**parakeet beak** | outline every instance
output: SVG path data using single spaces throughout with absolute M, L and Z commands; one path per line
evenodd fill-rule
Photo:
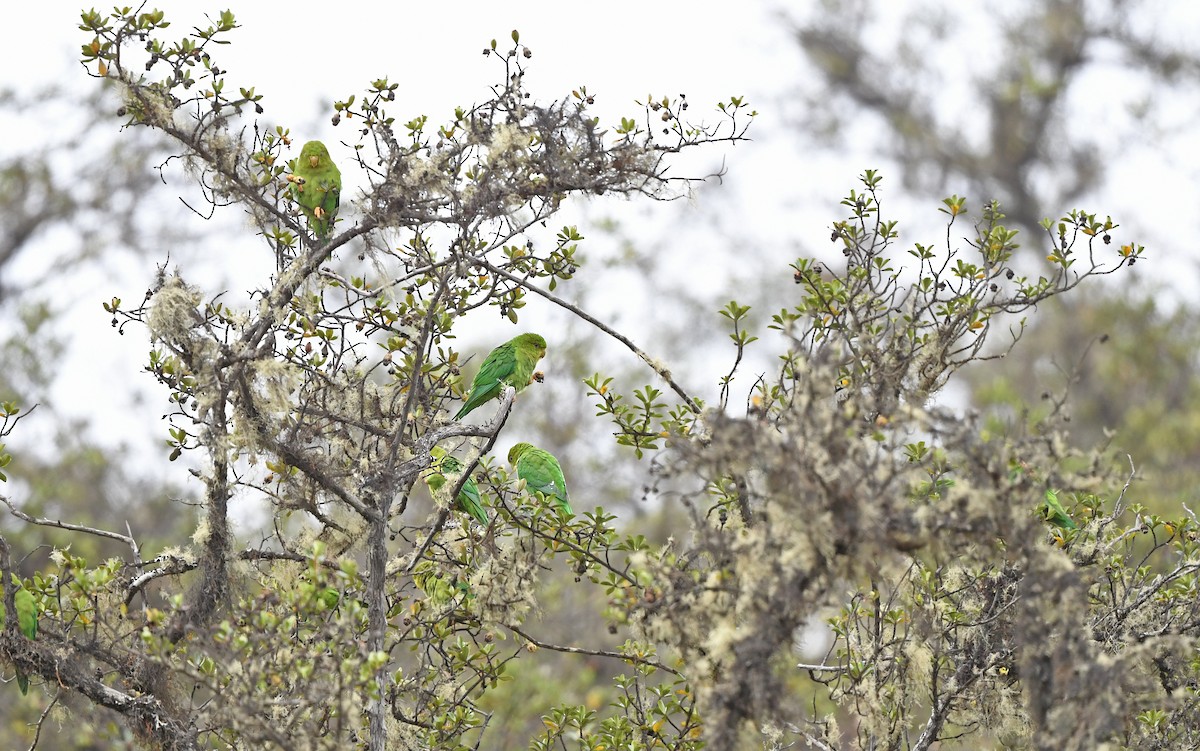
M 316 156 L 313 156 L 309 159 L 311 167 L 315 168 L 319 166 L 320 161 L 320 157 Z

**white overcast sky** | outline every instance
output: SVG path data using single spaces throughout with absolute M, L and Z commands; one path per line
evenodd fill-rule
M 504 47 L 514 27 L 534 52 L 527 78 L 531 92 L 542 100 L 556 99 L 583 84 L 596 96 L 596 112 L 604 122 L 639 112 L 633 101 L 649 94 L 687 94 L 696 118 L 730 95 L 746 95 L 761 113 L 750 144 L 707 149 L 696 168 L 723 166 L 730 172 L 726 184 L 701 190 L 693 199 L 666 205 L 599 204 L 588 210 L 647 223 L 657 242 L 686 243 L 696 254 L 728 252 L 728 239 L 707 236 L 714 207 L 724 215 L 723 226 L 739 226 L 739 243 L 775 248 L 767 262 L 782 268 L 804 248 L 827 247 L 828 224 L 838 214 L 837 203 L 865 167 L 890 167 L 870 153 L 801 153 L 800 141 L 787 133 L 787 98 L 804 69 L 779 8 L 808 8 L 811 3 L 624 1 L 602 3 L 461 1 L 444 3 L 306 2 L 275 3 L 229 0 L 224 4 L 174 0 L 146 6 L 164 9 L 174 24 L 164 35 L 175 39 L 192 26 L 208 26 L 203 13 L 231 7 L 242 27 L 227 37 L 234 44 L 217 50 L 231 85 L 254 86 L 264 97 L 268 123 L 288 124 L 299 141 L 317 137 L 332 143 L 352 135 L 329 126 L 330 102 L 364 90 L 369 81 L 383 76 L 400 85 L 393 111 L 399 118 L 427 114 L 434 123 L 445 121 L 455 106 L 484 99 L 498 67 L 479 53 L 493 37 Z M 1186 238 L 1196 232 L 1200 177 L 1194 138 L 1192 149 L 1174 159 L 1133 154 L 1114 168 L 1120 185 L 1137 187 L 1100 197 L 1090 205 L 1134 225 L 1166 228 L 1149 234 L 1151 257 L 1188 261 L 1157 276 L 1195 286 L 1194 252 Z M 0 47 L 0 83 L 29 91 L 54 83 L 83 93 L 96 84 L 80 70 L 78 49 L 88 39 L 77 28 L 78 8 L 69 0 L 8 3 L 5 8 L 6 40 Z M 86 304 L 74 324 L 81 341 L 65 355 L 62 369 L 69 385 L 61 406 L 106 420 L 128 408 L 128 404 L 97 405 L 85 384 L 99 372 L 121 381 L 138 376 L 148 346 L 135 335 L 117 343 L 98 302 L 113 293 L 139 300 L 153 269 L 130 267 L 124 290 L 110 278 L 99 288 L 79 290 Z M 931 51 L 968 70 L 979 54 L 1001 54 L 986 17 L 977 14 L 951 36 L 952 47 Z M 0 150 L 13 150 L 53 132 L 53 123 L 23 123 L 20 131 L 0 140 Z M 731 286 L 731 272 L 695 276 L 697 285 Z M 122 440 L 138 443 L 137 426 L 118 427 L 115 418 L 107 424 Z M 905 221 L 939 221 L 934 207 L 922 206 L 925 217 Z M 1106 97 L 1111 81 L 1096 81 L 1096 99 Z M 1162 7 L 1191 8 L 1186 0 L 1163 1 Z M 1174 191 L 1176 202 L 1161 201 L 1161 191 Z M 146 414 L 161 415 L 162 405 L 148 405 Z M 1195 113 L 1194 103 L 1181 103 L 1181 113 Z M 961 186 L 947 185 L 945 194 L 964 192 Z M 913 0 L 888 6 L 912 8 Z
M 715 102 L 740 94 L 756 103 L 795 78 L 800 59 L 772 5 L 667 2 L 584 4 L 553 2 L 511 3 L 477 2 L 433 3 L 234 3 L 229 6 L 177 1 L 147 5 L 165 10 L 173 23 L 163 36 L 176 39 L 193 26 L 209 26 L 203 12 L 231 6 L 241 27 L 227 37 L 233 44 L 213 49 L 232 86 L 253 86 L 264 96 L 265 122 L 289 126 L 297 142 L 318 137 L 332 144 L 353 138 L 350 128 L 330 126 L 331 101 L 364 91 L 370 81 L 384 76 L 401 85 L 391 113 L 402 119 L 424 114 L 435 124 L 449 120 L 454 107 L 485 99 L 501 68 L 480 53 L 492 37 L 505 49 L 515 28 L 533 52 L 527 80 L 534 95 L 545 101 L 560 98 L 581 85 L 596 97 L 595 111 L 605 122 L 639 113 L 636 98 L 686 93 L 697 119 L 716 120 Z M 129 267 L 129 259 L 113 259 L 114 272 L 98 287 L 93 279 L 77 282 L 84 305 L 72 326 L 82 341 L 68 350 L 61 373 L 69 384 L 58 401 L 61 408 L 101 419 L 108 437 L 123 432 L 117 414 L 129 408 L 127 404 L 98 405 L 93 395 L 96 375 L 124 383 L 140 369 L 148 347 L 138 331 L 117 339 L 97 305 L 112 294 L 137 301 L 154 269 Z M 71 2 L 21 3 L 6 9 L 9 28 L 31 31 L 12 35 L 0 49 L 3 83 L 29 92 L 54 83 L 84 93 L 97 84 L 80 69 L 78 49 L 89 38 L 78 29 L 78 10 Z M 741 166 L 756 160 L 781 169 L 784 153 L 767 154 L 758 142 L 736 148 L 712 147 L 692 167 L 707 173 L 724 163 L 731 174 L 754 174 Z M 797 182 L 794 171 L 780 169 L 781 190 L 768 191 L 761 178 L 757 186 L 774 200 L 747 195 L 741 210 L 748 227 L 763 227 L 793 195 L 783 184 Z M 645 215 L 659 211 L 663 225 L 704 211 L 699 198 L 662 207 L 610 201 L 613 214 Z M 39 142 L 56 130 L 52 123 L 22 122 L 15 136 L 0 143 L 0 150 Z M 12 272 L 43 273 L 53 254 L 29 253 Z M 783 125 L 763 108 L 756 138 Z M 839 189 L 849 185 L 861 167 L 844 163 Z M 180 211 L 180 220 L 205 230 L 199 219 Z M 161 414 L 162 404 L 143 405 L 146 416 Z M 795 252 L 778 256 L 782 270 Z M 344 169 L 347 184 L 355 185 L 356 175 Z M 836 194 L 828 195 L 828 207 L 836 206 Z M 603 204 L 586 208 L 607 213 Z M 122 440 L 138 443 L 132 432 Z

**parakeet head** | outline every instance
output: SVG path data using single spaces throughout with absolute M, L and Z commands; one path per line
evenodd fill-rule
M 524 442 L 513 445 L 508 454 L 508 459 L 509 463 L 515 465 L 516 463 L 525 452 L 533 448 L 531 444 Z
M 323 143 L 319 141 L 307 141 L 302 148 L 300 157 L 301 163 L 308 163 L 313 169 L 331 161 L 330 155 L 327 149 Z
M 543 337 L 534 333 L 526 333 L 518 336 L 515 340 L 519 346 L 532 348 L 536 350 L 540 358 L 546 354 L 547 344 Z

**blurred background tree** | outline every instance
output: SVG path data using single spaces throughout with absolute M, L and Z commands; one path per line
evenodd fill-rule
M 1038 223 L 1064 206 L 1121 203 L 1121 194 L 1158 188 L 1130 183 L 1122 168 L 1132 156 L 1166 162 L 1195 153 L 1200 50 L 1182 28 L 1189 27 L 1186 4 L 1131 0 L 1053 0 L 1049 2 L 989 2 L 969 6 L 946 2 L 897 3 L 829 0 L 800 13 L 784 11 L 814 75 L 795 85 L 797 135 L 813 148 L 863 148 L 896 165 L 904 187 L 920 200 L 934 200 L 954 190 L 978 202 L 996 198 L 1020 233 L 1023 250 L 1016 264 L 1028 273 L 1045 273 L 1049 234 Z M 1200 489 L 1200 468 L 1191 459 L 1200 445 L 1200 392 L 1189 374 L 1197 367 L 1199 307 L 1195 304 L 1196 257 L 1180 243 L 1173 221 L 1169 230 L 1129 217 L 1139 238 L 1152 237 L 1159 276 L 1117 280 L 1086 292 L 1049 301 L 1031 323 L 1022 345 L 1002 362 L 965 370 L 969 401 L 1005 419 L 1036 420 L 1069 390 L 1070 439 L 1081 447 L 1108 444 L 1117 455 L 1131 454 L 1138 469 L 1138 487 L 1155 510 L 1177 512 L 1179 500 L 1194 499 Z
M 178 490 L 131 459 L 131 447 L 113 442 L 102 424 L 67 414 L 55 407 L 61 384 L 58 363 L 70 337 L 68 315 L 82 307 L 96 311 L 101 289 L 114 279 L 114 269 L 127 262 L 153 264 L 164 246 L 185 252 L 196 237 L 165 212 L 137 210 L 141 207 L 162 205 L 161 181 L 152 166 L 165 157 L 165 140 L 146 132 L 116 138 L 107 123 L 120 103 L 111 91 L 97 91 L 81 99 L 58 88 L 22 96 L 9 89 L 0 93 L 0 118 L 16 131 L 30 123 L 56 123 L 58 135 L 49 142 L 29 146 L 0 162 L 0 310 L 7 334 L 0 344 L 0 399 L 14 401 L 36 412 L 18 438 L 17 455 L 8 470 L 13 480 L 6 489 L 25 514 L 93 526 L 126 519 L 148 545 L 157 546 L 195 527 L 196 518 L 187 508 L 171 502 Z M 5 509 L 0 518 L 0 528 L 17 550 L 26 551 L 18 570 L 27 576 L 47 565 L 52 548 L 67 548 L 94 561 L 126 552 L 112 541 L 18 522 Z M 8 699 L 0 703 L 0 735 L 10 739 L 30 739 L 42 708 L 34 696 L 21 696 L 5 687 Z M 40 740 L 39 749 L 96 749 L 96 729 L 114 721 L 91 709 L 75 714 L 79 720 Z M 63 696 L 65 706 L 81 709 L 77 696 Z M 53 257 L 28 258 L 33 251 Z M 157 431 L 145 425 L 147 439 Z
M 153 265 L 164 247 L 185 255 L 199 236 L 183 227 L 170 212 L 142 209 L 162 206 L 161 180 L 153 168 L 167 157 L 165 139 L 146 131 L 118 136 L 107 124 L 120 103 L 108 89 L 80 99 L 56 88 L 25 98 L 10 91 L 0 92 L 0 117 L 11 122 L 53 122 L 67 107 L 75 111 L 71 119 L 61 121 L 63 134 L 51 143 L 38 145 L 0 162 L 0 310 L 7 320 L 0 387 L 6 398 L 37 407 L 38 419 L 26 424 L 41 442 L 21 451 L 12 468 L 29 485 L 20 489 L 23 506 L 31 514 L 75 518 L 85 523 L 125 516 L 133 519 L 150 540 L 193 527 L 195 519 L 177 509 L 165 514 L 171 489 L 154 476 L 142 476 L 125 460 L 128 448 L 112 444 L 103 427 L 56 410 L 57 364 L 68 339 L 63 322 L 67 314 L 99 303 L 98 291 L 115 279 L 115 269 L 126 263 Z M 22 525 L 21 533 L 43 541 L 28 548 L 64 543 L 52 530 Z M 90 554 L 113 554 L 117 549 L 93 539 L 81 544 L 99 544 Z M 23 265 L 19 284 L 11 281 L 10 266 Z M 35 259 L 25 258 L 33 249 L 44 256 Z
M 1164 110 L 1187 96 L 1195 82 L 1196 52 L 1170 43 L 1144 22 L 1156 13 L 1145 3 L 990 4 L 981 17 L 945 4 L 901 6 L 900 17 L 884 2 L 831 2 L 795 20 L 798 43 L 819 76 L 781 98 L 804 105 L 796 120 L 805 147 L 831 149 L 868 143 L 904 168 L 889 171 L 921 200 L 940 197 L 961 180 L 973 208 L 996 196 L 1022 234 L 1032 274 L 1040 268 L 1044 236 L 1035 221 L 1088 198 L 1124 150 L 1132 144 L 1169 143 Z M 1043 304 L 1023 344 L 1004 363 L 968 373 L 972 403 L 988 406 L 1002 419 L 1026 421 L 1025 405 L 1048 405 L 1041 395 L 1070 386 L 1071 440 L 1090 446 L 1112 429 L 1111 448 L 1133 452 L 1149 504 L 1169 506 L 1196 489 L 1197 473 L 1180 447 L 1194 447 L 1194 390 L 1186 376 L 1194 366 L 1195 310 L 1156 285 L 1124 283 L 1121 289 L 1092 290 Z M 6 259 L 59 219 L 88 239 L 74 254 L 83 263 L 116 248 L 167 247 L 181 240 L 166 233 L 178 224 L 133 228 L 129 207 L 142 198 L 162 145 L 141 142 L 141 133 L 117 139 L 125 154 L 88 150 L 63 160 L 61 148 L 78 148 L 84 134 L 74 134 L 50 153 L 33 153 L 14 163 L 17 189 L 3 192 L 15 203 L 1 217 Z M 588 502 L 613 507 L 655 541 L 683 531 L 685 520 L 677 504 L 643 504 L 644 488 L 657 480 L 611 443 L 610 430 L 578 396 L 580 380 L 591 375 L 597 352 L 613 352 L 586 324 L 564 324 L 564 347 L 545 387 L 562 409 L 538 415 L 516 413 L 512 429 L 533 432 L 573 470 L 573 484 L 588 489 Z M 152 479 L 130 478 L 111 459 L 122 451 L 87 441 L 87 428 L 76 423 L 47 431 L 41 443 L 51 455 L 19 454 L 20 476 L 45 478 L 45 486 L 29 487 L 29 512 L 82 521 L 121 518 L 136 510 L 141 524 L 163 524 L 163 535 L 195 524 L 178 506 L 141 512 L 143 502 L 172 495 Z M 653 293 L 621 315 L 650 350 L 688 367 L 683 379 L 708 386 L 707 370 L 725 366 L 705 354 L 728 344 L 716 327 L 696 326 L 732 293 L 689 284 L 699 272 L 664 245 L 638 236 L 604 261 L 615 274 L 655 280 Z M 6 359 L 21 403 L 40 402 L 51 413 L 54 315 L 67 300 L 30 300 L 21 289 L 21 327 L 7 346 Z M 514 669 L 543 699 L 606 705 L 611 696 L 605 679 L 617 671 L 601 662 L 594 675 L 565 660 L 562 670 Z M 969 75 L 934 53 L 969 27 L 996 49 L 994 68 Z M 1136 98 L 1101 102 L 1106 128 L 1078 109 L 1100 76 L 1116 68 L 1140 76 Z M 569 575 L 562 580 L 562 613 L 548 613 L 543 625 L 547 638 L 565 643 L 581 629 Z M 539 722 L 524 702 L 497 709 L 496 729 L 506 741 L 527 738 Z M 728 283 L 751 288 L 756 312 L 791 281 L 764 266 Z M 584 308 L 602 305 L 613 296 L 610 286 L 590 288 L 584 279 L 576 293 Z M 777 249 L 746 248 L 735 232 L 727 232 L 720 247 L 751 258 L 770 257 Z M 24 550 L 55 539 L 53 534 L 21 525 Z M 623 383 L 636 383 L 641 371 L 631 360 L 629 369 L 612 373 Z M 115 110 L 113 101 L 88 101 L 96 119 Z M 488 336 L 463 336 L 464 351 L 484 349 Z M 10 307 L 15 301 L 0 267 L 0 290 Z M 29 101 L 4 100 L 16 112 L 28 112 Z M 20 361 L 28 374 L 12 376 L 12 363 Z M 79 550 L 95 561 L 109 551 Z M 105 174 L 103 190 L 86 176 Z M 606 603 L 592 599 L 585 608 L 593 611 Z M 159 531 L 141 527 L 149 540 Z
M 965 195 L 994 198 L 1003 204 L 1012 224 L 1034 237 L 1049 206 L 1075 205 L 1096 196 L 1112 178 L 1111 169 L 1133 147 L 1163 148 L 1194 133 L 1193 120 L 1178 120 L 1177 102 L 1196 91 L 1200 61 L 1191 39 L 1171 26 L 1185 6 L 1134 0 L 1052 0 L 1048 2 L 986 2 L 969 8 L 949 2 L 882 3 L 871 0 L 840 2 L 830 0 L 794 17 L 796 40 L 817 77 L 795 87 L 797 126 L 806 139 L 834 148 L 850 146 L 850 139 L 866 138 L 871 150 L 901 166 L 904 186 L 926 199 L 943 197 L 947 186 L 963 184 Z

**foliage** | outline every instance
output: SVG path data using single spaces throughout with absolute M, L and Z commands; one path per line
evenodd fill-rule
M 143 325 L 153 345 L 146 370 L 169 391 L 168 459 L 197 456 L 195 502 L 205 515 L 194 535 L 145 559 L 133 535 L 75 525 L 72 531 L 124 541 L 128 555 L 100 563 L 59 550 L 53 567 L 34 578 L 45 626 L 32 655 L 5 641 L 4 655 L 42 679 L 63 674 L 54 665 L 66 653 L 73 669 L 58 684 L 125 715 L 143 742 L 171 749 L 203 746 L 317 748 L 394 744 L 452 748 L 475 742 L 487 721 L 477 702 L 503 682 L 508 663 L 540 652 L 574 650 L 538 639 L 525 625 L 537 604 L 538 572 L 560 558 L 579 578 L 624 577 L 624 552 L 640 544 L 618 534 L 603 511 L 561 516 L 519 487 L 503 468 L 481 461 L 512 409 L 513 393 L 501 395 L 497 416 L 483 426 L 447 420 L 446 410 L 464 388 L 452 331 L 464 315 L 489 307 L 516 324 L 530 290 L 564 305 L 551 291 L 578 272 L 576 229 L 564 227 L 543 251 L 536 231 L 570 193 L 672 195 L 666 158 L 697 145 L 743 139 L 747 110 L 740 101 L 727 104 L 716 128 L 681 121 L 684 104 L 668 97 L 644 104 L 645 118 L 606 133 L 587 112 L 590 97 L 583 88 L 548 106 L 532 103 L 524 87 L 524 61 L 533 55 L 514 32 L 510 50 L 485 49 L 503 73 L 491 99 L 435 128 L 424 115 L 400 122 L 390 114 L 397 86 L 382 79 L 334 104 L 336 122 L 357 128 L 352 166 L 371 186 L 330 238 L 311 236 L 286 187 L 289 129 L 255 130 L 245 143 L 235 135 L 239 116 L 262 108 L 252 88 L 233 89 L 211 53 L 237 25 L 231 13 L 175 42 L 160 40 L 165 14 L 118 9 L 111 17 L 85 11 L 83 57 L 93 74 L 122 84 L 126 123 L 172 136 L 214 207 L 233 203 L 248 208 L 277 261 L 278 274 L 261 282 L 252 304 L 241 309 L 165 271 L 137 308 L 115 297 L 104 304 L 124 332 Z M 480 537 L 452 519 L 449 507 L 423 519 L 409 495 L 439 446 L 460 452 L 463 469 L 449 497 L 473 474 L 488 491 L 495 522 Z M 618 738 L 640 733 L 638 722 L 674 722 L 693 739 L 698 733 L 687 698 L 661 702 L 630 701 L 628 712 L 593 721 L 569 711 L 561 725 Z M 631 643 L 586 653 L 633 666 L 618 690 L 640 698 L 657 690 L 661 666 L 650 646 Z M 255 495 L 270 501 L 274 516 L 269 539 L 239 550 L 230 529 L 230 503 Z M 360 245 L 359 265 L 333 255 L 352 242 Z
M 330 237 L 313 237 L 287 193 L 288 128 L 239 130 L 240 117 L 262 108 L 252 87 L 233 93 L 212 52 L 237 25 L 231 13 L 175 42 L 163 41 L 161 12 L 83 13 L 88 69 L 123 86 L 127 122 L 172 136 L 214 204 L 248 208 L 278 267 L 242 307 L 165 270 L 137 308 L 113 298 L 104 307 L 128 331 L 143 327 L 153 346 L 145 370 L 166 389 L 171 410 L 164 459 L 189 458 L 198 468 L 187 498 L 204 512 L 193 534 L 146 557 L 134 535 L 72 524 L 67 531 L 119 541 L 129 552 L 103 561 L 58 548 L 46 568 L 22 580 L 41 618 L 36 639 L 0 631 L 0 655 L 42 688 L 115 711 L 145 748 L 476 748 L 489 746 L 489 708 L 505 705 L 507 682 L 547 656 L 617 665 L 606 707 L 567 701 L 545 712 L 530 748 L 730 749 L 739 747 L 916 748 L 985 742 L 1075 749 L 1196 742 L 1196 518 L 1157 518 L 1132 499 L 1126 470 L 1068 446 L 1053 422 L 1001 432 L 931 401 L 963 366 L 990 357 L 984 343 L 998 331 L 1014 347 L 1028 311 L 1094 277 L 1120 272 L 1145 254 L 1111 219 L 1078 210 L 1046 223 L 1033 242 L 1049 265 L 1040 276 L 1018 272 L 1019 237 L 995 202 L 973 215 L 965 197 L 945 198 L 946 242 L 900 249 L 899 225 L 881 211 L 879 173 L 868 170 L 830 231 L 846 269 L 802 257 L 790 266 L 796 294 L 762 331 L 735 300 L 720 311 L 734 344 L 716 408 L 687 392 L 668 366 L 554 291 L 585 270 L 576 251 L 583 234 L 568 226 L 546 244 L 538 230 L 570 194 L 670 195 L 669 157 L 691 147 L 743 139 L 747 114 L 740 98 L 721 104 L 719 126 L 686 124 L 681 100 L 647 98 L 644 115 L 606 131 L 588 114 L 586 89 L 541 106 L 525 90 L 526 44 L 483 50 L 503 71 L 491 98 L 435 128 L 426 116 L 395 118 L 395 85 L 382 79 L 334 104 L 334 123 L 355 127 L 350 168 L 369 184 L 360 200 L 342 203 Z M 689 534 L 656 544 L 600 508 L 584 509 L 575 484 L 574 515 L 523 489 L 515 471 L 489 456 L 514 407 L 515 389 L 504 389 L 490 421 L 474 425 L 448 418 L 466 389 L 453 331 L 467 315 L 490 311 L 517 324 L 531 294 L 571 312 L 630 349 L 666 384 L 624 391 L 603 371 L 586 380 L 588 395 L 635 458 L 651 456 L 661 495 L 688 513 Z M 564 576 L 579 590 L 602 594 L 608 637 L 561 645 L 540 637 L 536 617 Z M 445 480 L 450 500 L 473 478 L 491 516 L 477 530 L 447 502 L 426 515 L 413 491 L 442 452 L 457 453 L 462 472 Z M 242 546 L 229 524 L 232 503 L 264 498 L 272 511 L 263 537 Z M 799 629 L 824 620 L 834 640 L 823 661 L 796 665 L 791 651 Z M 778 368 L 738 394 L 735 377 L 748 347 L 778 345 Z M 0 576 L 10 613 L 14 595 L 10 543 L 0 536 Z M 536 403 L 538 385 L 529 385 L 519 409 Z
M 879 176 L 869 170 L 830 235 L 847 257 L 844 275 L 808 258 L 793 264 L 798 303 L 773 315 L 771 326 L 789 341 L 776 376 L 757 380 L 744 417 L 714 412 L 677 441 L 665 470 L 692 516 L 693 546 L 649 551 L 634 566 L 656 596 L 629 608 L 627 617 L 642 633 L 681 652 L 711 746 L 728 749 L 747 743 L 746 728 L 755 726 L 769 746 L 798 739 L 825 748 L 917 748 L 983 733 L 1008 743 L 1084 749 L 1119 739 L 1136 745 L 1133 717 L 1148 706 L 1185 715 L 1193 704 L 1145 681 L 1131 694 L 1129 681 L 1115 682 L 1114 654 L 1122 668 L 1148 669 L 1144 640 L 1156 633 L 1185 661 L 1191 602 L 1181 597 L 1163 612 L 1154 599 L 1177 579 L 1145 577 L 1134 600 L 1100 597 L 1097 590 L 1155 560 L 1188 582 L 1195 571 L 1185 536 L 1151 554 L 1128 542 L 1147 526 L 1140 509 L 1104 492 L 1122 488 L 1110 468 L 1067 448 L 1052 424 L 1039 433 L 990 434 L 977 418 L 928 403 L 962 365 L 983 358 L 986 336 L 1043 300 L 1069 292 L 1087 277 L 1113 273 L 1144 253 L 1135 243 L 1121 248 L 1109 240 L 1110 222 L 1077 210 L 1046 226 L 1044 255 L 1054 258 L 1050 274 L 1031 279 L 1012 270 L 1019 244 L 996 205 L 987 205 L 959 247 L 952 232 L 969 212 L 963 198 L 946 198 L 947 241 L 941 249 L 918 244 L 899 253 L 897 225 L 883 216 L 878 201 Z M 801 665 L 813 681 L 796 696 L 783 662 L 799 629 L 822 618 L 835 634 L 825 662 Z M 1068 513 L 1095 520 L 1086 525 L 1045 527 L 1043 506 L 1064 497 Z M 1118 630 L 1104 642 L 1092 636 L 1094 624 L 1133 617 L 1143 624 L 1138 634 Z M 737 360 L 746 338 L 741 305 L 727 308 Z M 1101 698 L 1081 693 L 1084 684 L 1111 687 Z M 1113 720 L 1096 724 L 1090 713 L 1103 705 Z M 1022 328 L 1019 320 L 1006 328 L 1013 346 Z
M 799 118 L 801 136 L 825 143 L 850 140 L 900 164 L 905 185 L 920 195 L 939 196 L 948 184 L 964 184 L 968 192 L 1000 199 L 1014 227 L 1034 233 L 1045 214 L 1081 200 L 1125 200 L 1130 188 L 1113 180 L 1136 158 L 1160 161 L 1188 171 L 1172 141 L 1188 132 L 1169 127 L 1171 103 L 1194 89 L 1200 54 L 1193 42 L 1170 32 L 1183 8 L 1155 6 L 1157 25 L 1140 23 L 1148 4 L 1140 0 L 1112 3 L 1089 0 L 1055 0 L 1051 2 L 986 3 L 971 7 L 950 3 L 821 3 L 791 14 L 796 42 L 810 66 L 798 93 L 805 105 Z M 1195 468 L 1178 447 L 1197 443 L 1190 373 L 1194 368 L 1196 310 L 1191 300 L 1131 276 L 1104 287 L 1103 292 L 1052 299 L 1030 323 L 1025 343 L 1006 359 L 964 372 L 972 403 L 997 415 L 988 428 L 1001 431 L 1011 421 L 1071 420 L 1071 442 L 1080 447 L 1106 442 L 1119 458 L 1134 453 L 1149 508 L 1170 514 L 1199 487 Z M 1185 245 L 1176 245 L 1170 224 L 1135 216 L 1135 231 L 1162 243 L 1159 269 L 1174 269 L 1191 258 Z M 958 55 L 963 45 L 1002 45 L 1005 54 Z M 1041 269 L 1039 257 L 1017 259 L 1018 270 Z M 987 39 L 969 31 L 975 22 L 988 25 Z M 1121 81 L 1110 79 L 1112 61 L 1119 61 Z M 904 28 L 905 34 L 879 33 L 882 26 Z M 1091 126 L 1099 116 L 1108 126 L 1101 131 Z
M 1191 501 L 1200 483 L 1196 465 L 1178 448 L 1198 445 L 1200 426 L 1195 419 L 1200 391 L 1190 375 L 1200 343 L 1196 312 L 1187 301 L 1172 301 L 1169 291 L 1136 284 L 1099 297 L 1075 296 L 1058 300 L 1045 309 L 1045 316 L 1032 321 L 1022 346 L 1002 361 L 965 372 L 973 402 L 990 412 L 989 430 L 1009 431 L 1015 423 L 1069 421 L 1074 445 L 1106 445 L 1116 457 L 1136 456 L 1140 489 L 1148 507 L 1158 514 L 1175 514 L 1181 501 Z

